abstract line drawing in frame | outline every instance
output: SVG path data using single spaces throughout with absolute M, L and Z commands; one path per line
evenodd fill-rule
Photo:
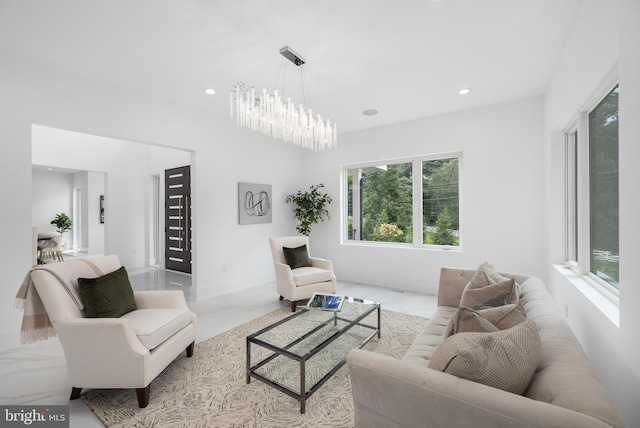
M 238 182 L 239 225 L 247 224 L 272 223 L 272 209 L 271 205 L 272 195 L 272 186 L 264 184 L 246 183 Z

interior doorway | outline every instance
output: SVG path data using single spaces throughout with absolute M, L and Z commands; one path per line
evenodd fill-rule
M 153 187 L 148 178 L 155 175 L 163 177 L 166 169 L 192 163 L 194 154 L 190 151 L 144 143 L 98 136 L 33 124 L 32 129 L 32 164 L 45 165 L 82 171 L 102 171 L 104 175 L 104 191 L 99 195 L 82 195 L 80 202 L 84 211 L 86 206 L 90 212 L 88 220 L 81 223 L 80 238 L 83 242 L 88 235 L 85 230 L 89 221 L 97 221 L 104 230 L 103 253 L 117 254 L 123 264 L 133 268 L 153 266 L 165 267 L 163 262 L 164 226 L 163 215 L 149 199 Z M 104 195 L 104 223 L 100 223 L 99 206 L 100 195 Z M 68 212 L 73 211 L 72 191 L 70 187 Z M 156 196 L 162 205 L 162 195 Z

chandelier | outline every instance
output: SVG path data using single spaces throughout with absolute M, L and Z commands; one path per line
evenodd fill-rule
M 320 150 L 337 148 L 337 124 L 312 111 L 303 104 L 296 104 L 289 98 L 284 97 L 277 89 L 264 89 L 258 91 L 253 87 L 248 86 L 239 81 L 231 90 L 230 99 L 230 113 L 231 119 L 235 118 L 238 125 L 246 127 L 253 131 L 257 131 L 288 143 L 292 143 L 303 148 L 316 151 Z M 287 46 L 280 49 L 281 54 L 299 67 L 305 63 L 304 59 Z

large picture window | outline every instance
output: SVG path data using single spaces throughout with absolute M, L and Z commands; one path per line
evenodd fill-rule
M 443 157 L 422 157 L 392 161 L 383 161 L 367 164 L 344 167 L 344 177 L 346 193 L 344 214 L 346 240 L 350 241 L 395 243 L 399 245 L 453 247 L 460 247 L 460 220 L 459 199 L 460 153 Z
M 566 197 L 566 260 L 582 274 L 589 274 L 599 282 L 615 290 L 619 290 L 619 265 L 618 136 L 619 113 L 618 106 L 619 87 L 615 85 L 611 90 L 610 86 L 593 107 L 585 110 L 579 115 L 578 124 L 566 132 L 566 174 L 567 178 Z
M 589 114 L 589 191 L 590 213 L 590 271 L 599 278 L 615 288 L 619 288 L 619 261 L 618 170 L 618 98 L 619 90 L 617 85 Z

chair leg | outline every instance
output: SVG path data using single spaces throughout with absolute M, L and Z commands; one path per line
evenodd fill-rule
M 138 400 L 139 406 L 141 408 L 146 408 L 149 402 L 150 389 L 150 385 L 148 385 L 144 388 L 136 388 L 136 392 Z
M 292 301 L 291 304 L 291 311 L 294 312 L 296 311 L 297 302 L 296 301 Z
M 194 346 L 195 342 L 192 342 L 186 349 L 186 353 L 187 357 L 192 357 L 194 349 Z
M 72 387 L 72 391 L 70 396 L 70 400 L 73 400 L 78 399 L 82 390 L 82 388 L 74 387 Z

